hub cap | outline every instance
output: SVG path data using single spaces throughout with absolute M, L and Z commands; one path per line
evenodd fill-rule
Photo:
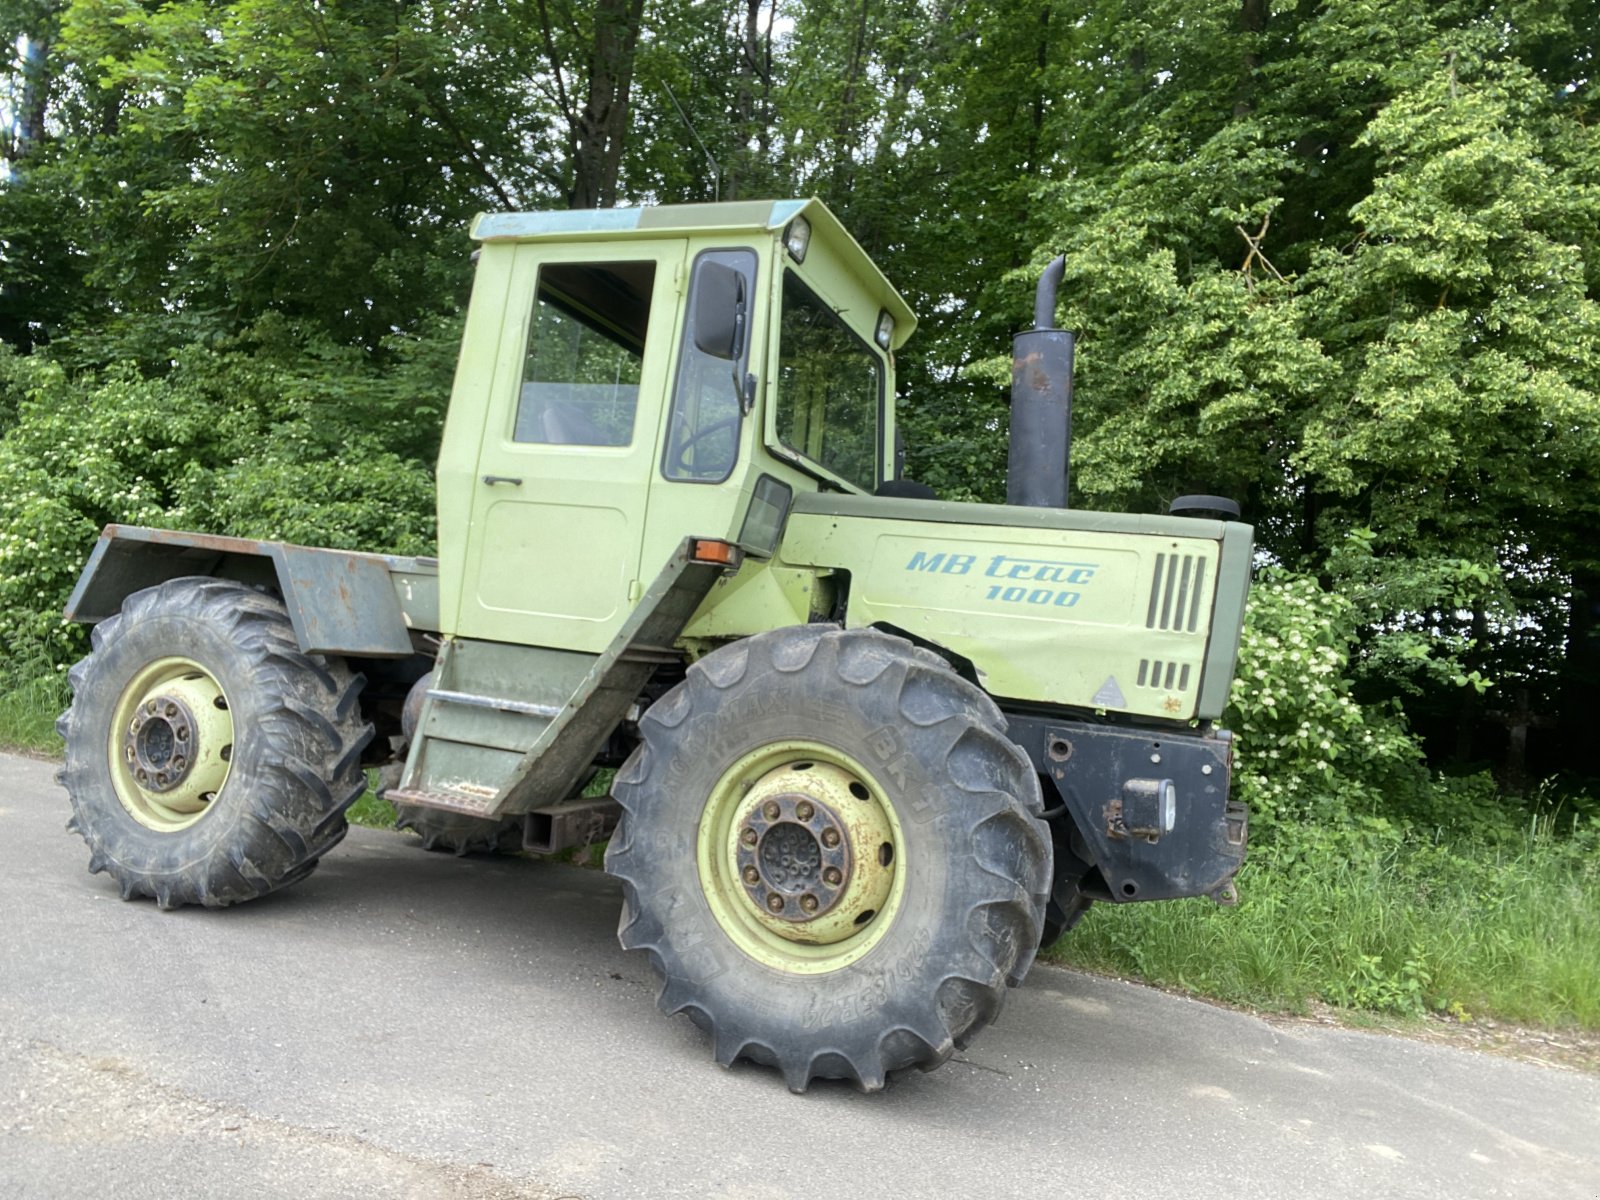
M 119 801 L 136 820 L 150 828 L 169 833 L 186 827 L 203 817 L 228 776 L 235 734 L 230 708 L 220 686 L 203 667 L 189 659 L 167 658 L 153 663 L 139 672 L 124 690 L 116 707 L 108 749 L 110 772 Z
M 722 928 L 745 954 L 792 973 L 817 973 L 837 969 L 865 954 L 887 929 L 900 903 L 899 827 L 893 809 L 870 775 L 844 754 L 816 743 L 792 742 L 766 747 L 735 764 L 714 787 L 701 821 L 698 850 L 702 887 Z

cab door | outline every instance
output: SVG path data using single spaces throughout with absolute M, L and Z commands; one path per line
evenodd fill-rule
M 518 246 L 512 266 L 507 308 L 474 478 L 457 632 L 467 637 L 596 652 L 604 649 L 640 594 L 640 549 L 676 330 L 678 282 L 686 251 L 682 241 L 646 241 L 603 247 Z

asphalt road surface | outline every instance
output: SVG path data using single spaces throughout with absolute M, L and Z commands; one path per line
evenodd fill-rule
M 603 874 L 526 859 L 462 859 L 425 853 L 403 836 L 357 828 L 306 883 L 234 910 L 159 912 L 150 901 L 122 903 L 106 876 L 88 876 L 83 843 L 63 830 L 68 805 L 48 762 L 0 756 L 0 1197 L 350 1196 L 831 1198 L 1092 1196 L 1097 1198 L 1600 1197 L 1600 1078 L 1384 1036 L 1274 1023 L 1136 987 L 1041 967 L 1010 998 L 1000 1023 L 940 1071 L 897 1078 L 879 1095 L 825 1083 L 794 1097 L 773 1071 L 715 1066 L 704 1038 L 686 1019 L 660 1016 L 647 961 L 621 952 L 614 935 L 619 889 Z

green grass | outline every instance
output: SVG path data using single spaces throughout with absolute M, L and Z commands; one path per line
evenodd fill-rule
M 1465 847 L 1409 840 L 1336 855 L 1330 850 L 1255 852 L 1239 877 L 1241 904 L 1222 910 L 1205 901 L 1097 907 L 1045 956 L 1054 961 L 1175 986 L 1225 1001 L 1284 1011 L 1303 1011 L 1313 999 L 1344 1008 L 1418 1016 L 1429 1011 L 1600 1030 L 1600 839 L 1594 828 L 1559 837 L 1546 822 L 1496 842 Z
M 58 755 L 62 752 L 62 741 L 55 731 L 55 721 L 71 700 L 65 673 L 25 662 L 6 662 L 0 659 L 0 748 Z
M 393 829 L 395 825 L 395 811 L 388 801 L 379 799 L 372 789 L 372 777 L 375 772 L 368 771 L 369 781 L 368 790 L 347 810 L 346 817 L 351 824 L 378 829 Z

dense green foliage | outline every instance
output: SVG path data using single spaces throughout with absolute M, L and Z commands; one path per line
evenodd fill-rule
M 1002 498 L 1008 339 L 1031 312 L 1031 278 L 1051 254 L 1067 254 L 1061 323 L 1080 331 L 1072 502 L 1155 512 L 1182 492 L 1218 492 L 1242 500 L 1264 552 L 1230 724 L 1241 733 L 1237 786 L 1256 814 L 1257 923 L 1283 905 L 1337 902 L 1286 889 L 1302 856 L 1339 867 L 1334 893 L 1382 876 L 1396 905 L 1423 878 L 1450 879 L 1418 913 L 1503 895 L 1433 844 L 1439 838 L 1500 863 L 1508 837 L 1555 803 L 1588 819 L 1600 648 L 1600 162 L 1595 83 L 1600 8 L 1586 0 L 885 0 L 881 3 L 514 0 L 463 6 L 431 0 L 8 0 L 0 19 L 11 59 L 0 81 L 0 688 L 18 712 L 83 642 L 56 615 L 99 525 L 119 520 L 406 552 L 431 541 L 431 470 L 469 271 L 464 227 L 473 210 L 820 194 L 904 291 L 923 323 L 898 365 L 911 472 L 951 498 Z M 1332 962 L 1407 994 L 1475 1006 L 1438 960 L 1408 956 L 1400 942 L 1350 942 Z M 1104 923 L 1113 932 L 1202 918 L 1139 913 Z M 1593 1009 L 1562 1001 L 1553 1010 L 1593 1022 Z

